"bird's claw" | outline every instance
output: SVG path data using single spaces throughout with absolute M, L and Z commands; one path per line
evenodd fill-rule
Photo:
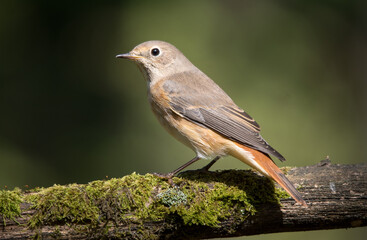
M 166 180 L 167 180 L 170 185 L 173 186 L 174 186 L 174 182 L 173 184 L 172 178 L 174 177 L 174 174 L 172 173 L 166 173 L 168 174 L 160 173 L 153 173 L 151 174 L 161 179 Z

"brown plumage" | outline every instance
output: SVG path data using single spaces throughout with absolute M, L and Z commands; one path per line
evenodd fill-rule
M 263 174 L 273 179 L 290 194 L 296 201 L 300 203 L 304 206 L 307 206 L 306 202 L 305 202 L 300 194 L 293 185 L 283 173 L 268 156 L 261 152 L 242 145 L 241 144 L 237 144 L 239 147 L 251 153 L 256 161 L 265 172 L 263 172 Z M 237 157 L 241 160 L 242 160 L 243 155 Z M 243 161 L 246 162 L 246 158 Z
M 137 46 L 129 53 L 116 56 L 136 61 L 148 84 L 148 98 L 153 112 L 165 129 L 178 140 L 195 151 L 197 156 L 189 162 L 167 176 L 171 177 L 190 164 L 201 158 L 211 159 L 231 155 L 256 169 L 260 172 L 276 181 L 281 186 L 298 202 L 307 207 L 307 205 L 299 193 L 269 157 L 270 154 L 284 162 L 285 158 L 268 144 L 260 135 L 260 126 L 254 119 L 237 106 L 223 90 L 189 61 L 179 50 L 169 43 L 158 41 L 148 41 Z

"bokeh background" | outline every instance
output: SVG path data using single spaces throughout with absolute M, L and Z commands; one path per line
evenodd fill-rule
M 261 124 L 263 137 L 289 160 L 279 166 L 301 166 L 315 164 L 329 155 L 332 162 L 345 164 L 366 162 L 367 127 L 367 25 L 366 2 L 349 0 L 269 1 L 258 0 L 248 1 L 193 1 L 93 1 L 1 0 L 0 5 L 0 188 L 20 186 L 49 186 L 53 184 L 83 183 L 107 177 L 120 177 L 129 173 L 168 172 L 192 158 L 195 154 L 167 134 L 158 123 L 151 112 L 146 99 L 146 83 L 134 63 L 114 58 L 118 54 L 128 52 L 136 45 L 144 41 L 157 39 L 167 41 L 177 46 L 191 61 L 219 84 L 234 100 Z M 366 228 L 277 234 L 250 237 L 246 239 L 364 239 L 367 233 Z M 240 161 L 227 157 L 216 164 L 213 169 L 247 168 Z M 196 163 L 192 168 L 202 167 L 206 162 Z

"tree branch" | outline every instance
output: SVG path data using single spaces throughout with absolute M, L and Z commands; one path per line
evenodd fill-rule
M 310 207 L 306 208 L 297 204 L 290 198 L 281 199 L 279 205 L 275 196 L 282 196 L 283 192 L 274 189 L 273 185 L 267 179 L 249 171 L 234 170 L 208 173 L 186 172 L 179 178 L 174 179 L 175 187 L 171 187 L 165 182 L 151 175 L 141 176 L 132 174 L 121 179 L 113 179 L 106 181 L 97 181 L 84 185 L 55 186 L 26 193 L 17 193 L 21 199 L 19 217 L 16 210 L 8 211 L 6 206 L 13 206 L 14 200 L 6 200 L 9 191 L 2 190 L 0 194 L 0 221 L 2 216 L 5 220 L 0 222 L 0 239 L 21 239 L 39 236 L 45 239 L 56 238 L 60 239 L 111 238 L 146 239 L 190 239 L 213 238 L 283 232 L 358 227 L 367 226 L 367 164 L 347 165 L 335 165 L 324 162 L 317 165 L 290 169 L 287 174 L 290 180 L 296 184 Z M 71 199 L 76 199 L 78 205 L 67 202 Z M 146 196 L 140 205 L 138 196 Z M 244 186 L 260 184 L 251 189 Z M 144 180 L 144 185 L 135 179 Z M 242 199 L 241 194 L 247 197 Z M 100 192 L 95 191 L 99 188 Z

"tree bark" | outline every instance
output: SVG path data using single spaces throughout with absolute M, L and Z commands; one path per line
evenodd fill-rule
M 299 167 L 290 169 L 287 175 L 290 180 L 300 187 L 300 191 L 308 204 L 308 208 L 298 205 L 291 198 L 281 200 L 281 207 L 277 204 L 268 204 L 257 207 L 257 212 L 243 221 L 237 219 L 229 218 L 221 222 L 218 227 L 200 226 L 194 225 L 188 226 L 178 222 L 174 227 L 165 221 L 140 223 L 130 222 L 110 229 L 103 235 L 86 234 L 76 231 L 65 223 L 51 226 L 42 226 L 36 229 L 30 229 L 26 223 L 35 210 L 28 210 L 27 204 L 21 204 L 22 214 L 14 221 L 7 221 L 5 226 L 0 220 L 0 239 L 24 239 L 38 236 L 44 239 L 74 239 L 97 238 L 110 238 L 114 236 L 109 233 L 123 232 L 129 231 L 129 235 L 124 237 L 131 239 L 155 238 L 162 239 L 197 239 L 252 235 L 268 233 L 287 232 L 328 229 L 359 227 L 367 226 L 367 164 L 345 165 L 334 165 L 326 161 L 313 166 Z M 142 228 L 151 230 L 149 235 L 140 234 Z M 230 224 L 231 230 L 227 230 Z

